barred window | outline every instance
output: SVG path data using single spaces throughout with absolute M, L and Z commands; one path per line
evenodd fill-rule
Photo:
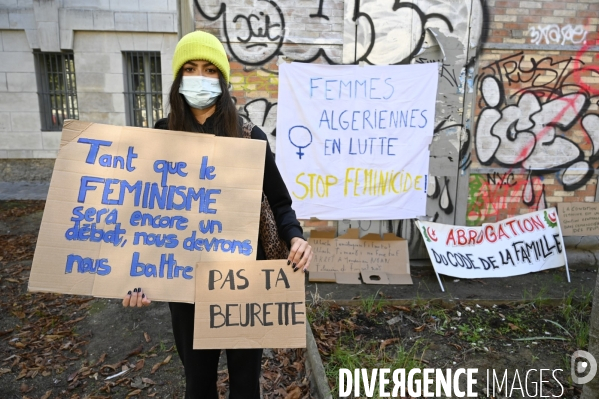
M 47 131 L 61 131 L 64 119 L 79 119 L 76 85 L 74 58 L 72 53 L 52 53 L 34 52 L 38 83 L 38 94 L 40 105 L 42 130 Z
M 160 53 L 156 52 L 125 52 L 124 54 L 127 71 L 127 89 L 125 94 L 126 98 L 128 125 L 142 127 L 153 127 L 155 122 L 163 117 L 163 108 Z

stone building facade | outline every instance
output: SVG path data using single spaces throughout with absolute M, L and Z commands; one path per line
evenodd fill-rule
M 177 5 L 175 0 L 0 0 L 0 158 L 5 170 L 11 163 L 27 169 L 27 164 L 16 160 L 23 159 L 55 158 L 60 144 L 60 126 L 55 126 L 63 117 L 63 108 L 67 109 L 65 117 L 117 125 L 130 124 L 127 113 L 127 53 L 142 57 L 149 52 L 155 56 L 155 69 L 160 71 L 162 89 L 168 90 L 172 77 L 170 65 L 177 38 Z M 74 85 L 69 101 L 63 101 L 65 93 L 60 92 L 65 87 L 65 76 L 67 85 Z M 63 64 L 53 64 L 66 56 L 73 60 L 72 71 Z M 54 93 L 44 100 L 41 93 L 49 91 Z M 37 162 L 37 167 L 49 165 Z M 45 101 L 50 103 L 51 113 Z

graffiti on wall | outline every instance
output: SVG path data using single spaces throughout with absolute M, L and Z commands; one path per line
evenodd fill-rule
M 194 0 L 195 7 L 200 16 L 207 21 L 221 24 L 214 29 L 219 29 L 232 58 L 249 67 L 259 67 L 280 56 L 286 56 L 296 61 L 312 62 L 320 58 L 331 65 L 340 62 L 339 52 L 333 48 L 341 43 L 335 37 L 335 29 L 341 37 L 342 20 L 340 16 L 334 17 L 331 10 L 343 7 L 343 0 L 328 0 L 331 4 L 325 8 L 323 0 L 314 2 L 314 9 L 307 7 L 298 7 L 292 0 L 255 0 L 250 4 L 246 3 L 240 4 L 222 2 L 215 6 Z M 296 23 L 301 19 L 307 19 L 302 23 Z M 328 31 L 329 35 L 319 34 Z
M 477 121 L 475 143 L 477 157 L 483 165 L 497 164 L 511 168 L 521 168 L 543 174 L 554 172 L 566 191 L 576 190 L 586 184 L 593 174 L 594 164 L 599 158 L 599 115 L 587 111 L 592 102 L 596 102 L 596 94 L 582 83 L 585 75 L 599 76 L 595 68 L 586 66 L 580 59 L 574 57 L 558 60 L 548 57 L 537 60 L 520 52 L 497 61 L 483 68 L 479 88 L 480 93 L 479 104 L 481 111 Z M 578 130 L 584 131 L 584 136 L 579 138 Z M 512 90 L 513 94 L 507 94 L 509 89 L 518 87 Z
M 276 115 L 277 103 L 263 98 L 252 100 L 239 109 L 240 116 L 258 126 L 266 134 L 273 152 L 276 152 L 276 142 L 274 139 L 276 136 Z
M 531 43 L 536 45 L 543 44 L 557 44 L 561 45 L 572 44 L 582 44 L 586 43 L 587 31 L 583 25 L 578 25 L 574 26 L 569 24 L 560 27 L 558 24 L 552 24 L 551 25 L 531 27 L 529 29 L 529 34 L 531 39 Z
M 415 2 L 396 0 L 392 2 L 382 2 L 377 0 L 345 1 L 344 45 L 343 62 L 348 63 L 363 61 L 376 65 L 385 65 L 407 63 L 427 49 L 427 42 L 434 42 L 429 29 L 437 29 L 445 35 L 457 38 L 466 48 L 467 42 L 476 47 L 481 34 L 482 12 L 480 0 L 444 2 L 429 0 Z
M 481 174 L 472 175 L 469 187 L 469 197 L 467 211 L 467 225 L 476 226 L 493 218 L 497 220 L 517 216 L 520 212 L 522 202 L 533 211 L 541 210 L 546 208 L 545 188 L 541 176 L 522 175 L 523 179 L 519 179 L 520 176 L 515 176 L 513 172 L 502 173 L 494 172 L 485 175 Z

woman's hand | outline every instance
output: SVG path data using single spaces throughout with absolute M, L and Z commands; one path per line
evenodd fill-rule
M 129 291 L 123 299 L 122 303 L 123 307 L 138 307 L 147 306 L 151 304 L 151 300 L 148 299 L 144 292 L 143 293 L 141 288 L 136 288 L 132 291 Z
M 290 253 L 288 257 L 288 265 L 292 265 L 295 272 L 301 268 L 304 272 L 307 270 L 312 259 L 313 254 L 311 246 L 302 238 L 298 237 L 294 237 L 291 241 L 291 248 Z

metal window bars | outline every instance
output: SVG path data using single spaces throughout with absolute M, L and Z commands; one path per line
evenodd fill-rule
M 127 70 L 127 89 L 125 93 L 125 97 L 127 106 L 127 116 L 128 124 L 132 126 L 145 127 L 153 127 L 155 122 L 163 117 L 163 106 L 160 52 L 124 52 L 125 61 Z
M 64 119 L 79 119 L 76 84 L 74 58 L 72 53 L 52 53 L 34 52 L 38 75 L 38 94 L 40 105 L 42 130 L 47 131 L 61 131 Z

